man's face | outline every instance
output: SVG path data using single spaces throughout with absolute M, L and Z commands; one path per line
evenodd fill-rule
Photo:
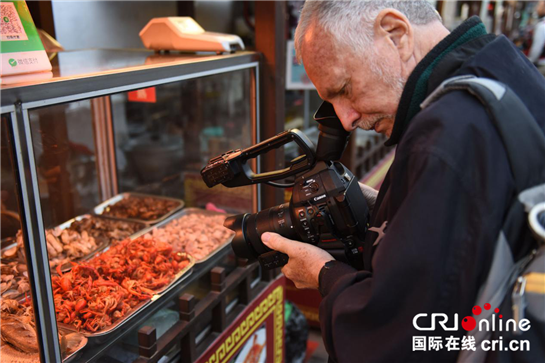
M 545 16 L 545 1 L 541 1 L 537 4 L 536 8 L 536 12 L 537 10 L 538 17 L 542 17 Z
M 374 130 L 389 137 L 392 130 L 399 102 L 405 81 L 401 76 L 400 65 L 391 57 L 372 54 L 365 58 L 373 57 L 378 60 L 374 68 L 369 61 L 365 61 L 362 57 L 353 55 L 352 50 L 342 49 L 336 45 L 332 36 L 312 26 L 306 33 L 302 49 L 302 57 L 306 72 L 316 88 L 321 98 L 333 104 L 337 115 L 347 131 L 351 131 L 358 127 L 368 130 Z M 382 75 L 378 74 L 377 70 L 382 72 Z M 379 48 L 376 53 L 381 53 Z

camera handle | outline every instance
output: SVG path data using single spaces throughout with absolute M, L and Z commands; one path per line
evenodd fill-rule
M 297 129 L 290 129 L 275 136 L 243 150 L 232 150 L 217 157 L 210 160 L 207 165 L 201 171 L 202 178 L 210 188 L 220 183 L 227 187 L 236 187 L 261 183 L 265 183 L 284 179 L 290 176 L 298 174 L 311 169 L 316 163 L 316 155 L 314 149 L 314 145 L 303 132 Z M 304 154 L 292 160 L 290 166 L 286 168 L 258 174 L 254 173 L 247 161 L 253 159 L 270 151 L 279 148 L 293 141 L 302 149 Z
M 277 149 L 293 141 L 303 150 L 304 154 L 293 160 L 288 168 L 256 174 L 245 163 L 243 167 L 245 176 L 253 183 L 259 183 L 284 179 L 288 177 L 302 172 L 306 170 L 310 170 L 314 165 L 316 161 L 314 147 L 313 143 L 304 133 L 297 129 L 290 129 L 246 149 L 241 151 L 241 156 L 244 161 L 255 158 L 272 150 Z

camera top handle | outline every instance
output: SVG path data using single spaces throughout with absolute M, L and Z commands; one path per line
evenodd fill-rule
M 290 129 L 275 136 L 243 150 L 232 150 L 217 157 L 210 160 L 206 166 L 201 170 L 201 174 L 208 187 L 212 187 L 220 183 L 227 187 L 239 187 L 239 186 L 270 182 L 284 179 L 288 177 L 311 169 L 316 164 L 316 157 L 313 144 L 304 133 L 297 129 Z M 294 159 L 289 167 L 278 170 L 256 174 L 252 170 L 247 161 L 255 158 L 272 150 L 277 149 L 286 144 L 293 141 L 302 149 L 304 154 Z

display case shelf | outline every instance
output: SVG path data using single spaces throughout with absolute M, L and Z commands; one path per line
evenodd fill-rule
M 50 78 L 44 79 L 37 74 L 37 80 L 28 80 L 24 82 L 1 86 L 2 97 L 1 102 L 2 107 L 11 107 L 19 102 L 23 103 L 29 108 L 99 96 L 178 81 L 184 79 L 201 77 L 251 67 L 258 67 L 260 57 L 258 53 L 245 51 L 232 54 L 218 55 L 202 55 L 171 53 L 157 53 L 150 51 L 136 50 L 94 49 L 62 52 L 52 59 L 53 71 Z

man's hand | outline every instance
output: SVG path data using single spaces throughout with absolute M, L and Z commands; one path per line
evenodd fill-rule
M 324 250 L 310 244 L 295 241 L 287 239 L 275 233 L 265 232 L 261 237 L 264 244 L 268 247 L 274 250 L 285 253 L 289 256 L 289 262 L 282 268 L 282 272 L 291 280 L 292 280 L 297 288 L 309 288 L 318 289 L 319 285 L 319 274 L 321 269 L 325 263 L 334 259 L 331 255 Z
M 378 196 L 378 191 L 364 184 L 360 183 L 359 184 L 359 185 L 365 199 L 366 199 L 369 209 L 370 213 L 373 210 L 376 202 L 377 194 Z

